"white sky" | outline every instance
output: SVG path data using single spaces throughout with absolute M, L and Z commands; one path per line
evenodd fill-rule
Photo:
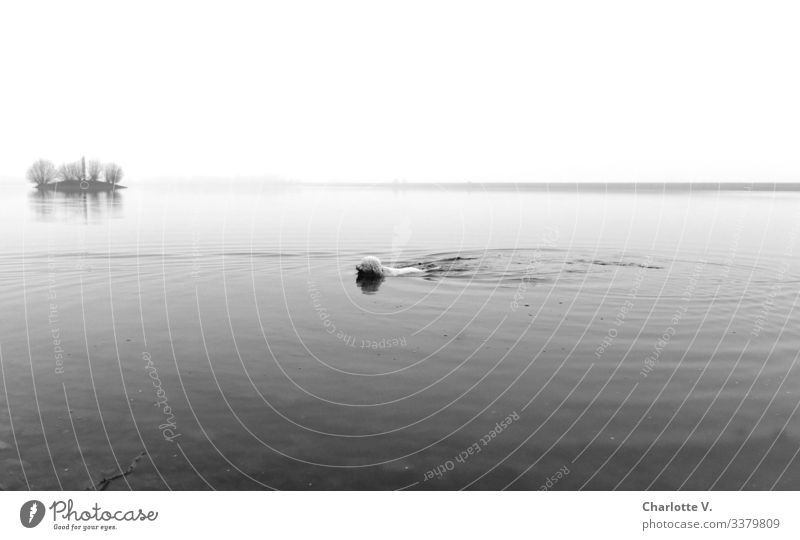
M 0 176 L 22 176 L 29 163 L 40 156 L 59 162 L 83 155 L 120 162 L 130 177 L 205 176 L 273 174 L 304 180 L 726 180 L 800 180 L 800 8 L 797 2 L 748 1 L 558 1 L 534 2 L 350 1 L 220 2 L 2 1 L 0 5 Z

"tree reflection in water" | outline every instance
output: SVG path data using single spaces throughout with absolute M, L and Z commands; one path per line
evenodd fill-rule
M 36 190 L 29 195 L 29 202 L 33 215 L 37 221 L 48 222 L 74 222 L 88 224 L 102 222 L 109 219 L 117 219 L 123 217 L 123 195 L 117 191 L 93 193 L 66 193 L 54 191 L 40 191 Z

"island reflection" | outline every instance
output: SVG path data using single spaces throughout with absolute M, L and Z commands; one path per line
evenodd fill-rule
M 55 191 L 43 191 L 37 190 L 29 194 L 29 203 L 34 219 L 41 222 L 65 222 L 91 224 L 104 222 L 110 219 L 118 219 L 123 217 L 124 199 L 121 193 L 117 191 L 113 191 L 93 193 L 89 192 L 79 193 L 67 193 Z

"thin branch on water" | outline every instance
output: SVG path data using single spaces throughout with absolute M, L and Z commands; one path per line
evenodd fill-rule
M 132 473 L 135 469 L 139 460 L 147 454 L 143 451 L 135 457 L 127 468 L 127 469 L 109 477 L 103 477 L 99 482 L 86 489 L 93 490 L 104 490 L 109 486 L 112 481 L 122 478 Z

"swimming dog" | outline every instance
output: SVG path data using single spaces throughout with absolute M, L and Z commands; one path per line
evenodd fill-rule
M 372 256 L 365 256 L 362 260 L 356 267 L 358 273 L 358 277 L 370 279 L 380 279 L 386 277 L 420 274 L 425 271 L 416 267 L 410 267 L 396 268 L 382 265 L 380 260 L 376 257 Z

